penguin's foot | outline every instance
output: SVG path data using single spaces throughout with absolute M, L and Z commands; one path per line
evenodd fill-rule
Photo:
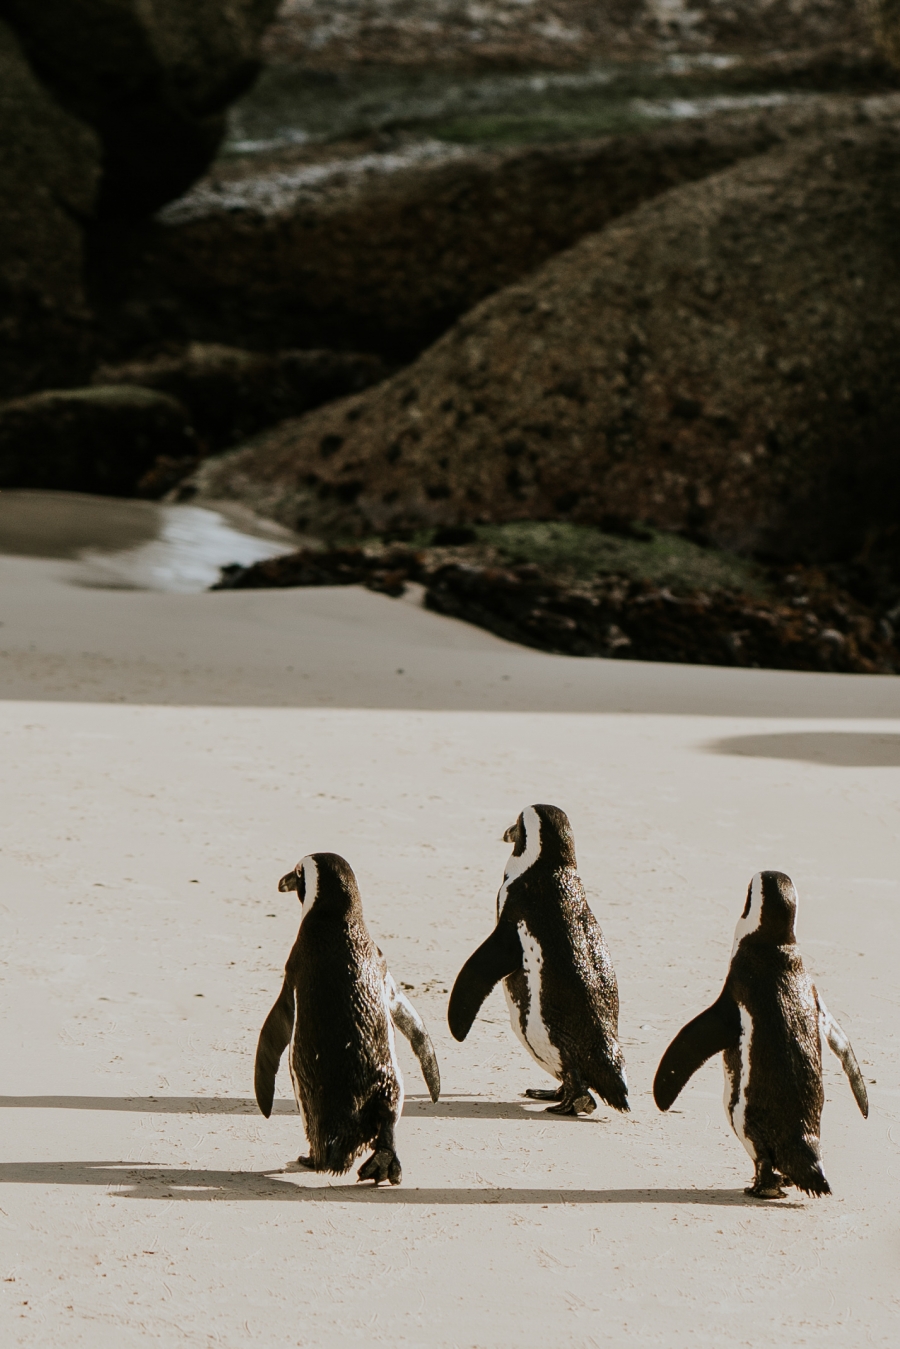
M 398 1156 L 392 1149 L 384 1148 L 378 1148 L 360 1168 L 357 1174 L 358 1181 L 373 1180 L 376 1186 L 386 1181 L 393 1185 L 399 1185 L 402 1178 L 401 1166 Z
M 768 1162 L 760 1162 L 757 1166 L 754 1184 L 745 1188 L 745 1195 L 766 1199 L 778 1199 L 787 1197 L 786 1190 L 781 1187 L 785 1183 L 785 1177 L 780 1173 Z
M 548 1107 L 546 1113 L 552 1113 L 565 1116 L 574 1116 L 580 1114 L 590 1114 L 596 1110 L 596 1104 L 591 1095 L 582 1089 L 576 1091 L 564 1091 L 559 1099 L 559 1103 Z
M 310 1170 L 316 1170 L 316 1164 L 310 1156 L 302 1155 L 299 1155 L 296 1160 L 297 1165 Z
M 760 1187 L 755 1184 L 752 1186 L 746 1187 L 744 1191 L 746 1195 L 764 1199 L 779 1199 L 787 1197 L 787 1192 L 779 1186 Z
M 528 1098 L 540 1101 L 559 1101 L 563 1099 L 564 1090 L 562 1086 L 555 1089 L 526 1089 L 524 1095 Z

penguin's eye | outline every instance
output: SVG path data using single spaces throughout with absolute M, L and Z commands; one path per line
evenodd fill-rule
M 752 893 L 752 883 L 748 887 L 745 905 L 742 914 L 742 918 L 746 918 L 749 914 L 751 905 Z

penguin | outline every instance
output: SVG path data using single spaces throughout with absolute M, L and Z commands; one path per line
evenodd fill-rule
M 765 1199 L 785 1198 L 785 1184 L 817 1197 L 832 1193 L 822 1170 L 819 1133 L 824 1097 L 822 1081 L 822 1041 L 826 1041 L 841 1062 L 863 1117 L 868 1115 L 867 1091 L 850 1042 L 826 1007 L 806 971 L 796 946 L 795 925 L 799 897 L 789 876 L 778 871 L 763 871 L 752 878 L 736 929 L 728 975 L 718 1000 L 683 1028 L 665 1051 L 655 1077 L 653 1091 L 658 1109 L 667 1111 L 689 1079 L 706 1060 L 721 1051 L 725 1070 L 725 1108 L 733 1130 L 755 1164 L 754 1182 L 744 1192 Z
M 283 1051 L 289 1045 L 289 1063 L 294 1092 L 310 1145 L 310 1155 L 298 1157 L 298 1163 L 313 1170 L 342 1174 L 369 1145 L 374 1151 L 358 1170 L 358 1180 L 400 1184 L 402 1172 L 394 1141 L 394 1129 L 403 1109 L 404 1086 L 395 1048 L 394 1028 L 407 1037 L 417 1057 L 434 1103 L 440 1095 L 439 1068 L 431 1041 L 418 1012 L 398 988 L 365 923 L 356 877 L 348 863 L 335 853 L 317 853 L 306 856 L 278 882 L 279 892 L 295 891 L 303 909 L 298 935 L 287 961 L 283 988 L 260 1032 L 255 1064 L 255 1094 L 260 1109 L 267 1119 L 272 1111 L 276 1076 Z
M 629 1110 L 624 1058 L 618 1040 L 618 988 L 610 955 L 577 873 L 573 835 L 568 818 L 562 810 L 547 804 L 527 807 L 502 837 L 514 845 L 497 898 L 497 927 L 463 966 L 454 984 L 448 1006 L 449 1027 L 456 1041 L 464 1041 L 485 998 L 502 979 L 513 1030 L 540 1067 L 561 1082 L 557 1090 L 533 1089 L 524 1093 L 532 1099 L 553 1101 L 547 1110 L 564 1116 L 591 1112 L 597 1108 L 589 1089 L 620 1112 Z

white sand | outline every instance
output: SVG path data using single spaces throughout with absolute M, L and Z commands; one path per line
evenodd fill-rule
M 897 1004 L 900 681 L 563 660 L 527 652 L 407 605 L 355 590 L 175 595 L 90 591 L 65 584 L 74 563 L 0 557 L 0 905 L 3 915 L 0 1212 L 0 1336 L 5 1345 L 324 1345 L 571 1346 L 888 1345 L 897 1342 L 900 1145 Z M 406 1046 L 408 1104 L 398 1135 L 405 1183 L 386 1192 L 280 1170 L 304 1145 L 284 1071 L 276 1114 L 265 1122 L 252 1101 L 252 1052 L 298 923 L 295 899 L 275 893 L 278 876 L 306 850 L 337 849 L 356 867 L 370 925 L 429 1024 L 442 1067 L 444 1098 L 433 1108 Z M 707 1064 L 668 1116 L 657 1113 L 648 1090 L 668 1038 L 719 992 L 747 880 L 761 866 L 787 869 L 801 890 L 800 943 L 828 1004 L 850 1035 L 871 1086 L 871 1118 L 863 1122 L 834 1058 L 827 1063 L 823 1157 L 834 1197 L 764 1205 L 743 1198 L 751 1164 L 724 1121 L 720 1065 Z M 522 806 L 538 799 L 563 805 L 574 825 L 582 874 L 617 963 L 633 1115 L 562 1121 L 525 1108 L 520 1093 L 542 1077 L 513 1037 L 496 993 L 462 1047 L 446 1031 L 446 991 L 465 956 L 487 933 L 508 847 L 498 837 Z

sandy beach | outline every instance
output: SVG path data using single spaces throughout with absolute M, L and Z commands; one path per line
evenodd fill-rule
M 0 1220 L 0 1325 L 7 1345 L 249 1345 L 643 1346 L 892 1345 L 896 1334 L 900 1119 L 897 994 L 900 681 L 891 677 L 812 675 L 566 659 L 523 650 L 405 602 L 354 589 L 184 594 L 89 588 L 76 558 L 0 556 L 0 906 L 3 914 Z M 398 1136 L 404 1185 L 384 1191 L 285 1169 L 304 1144 L 284 1064 L 272 1120 L 259 1115 L 252 1094 L 252 1055 L 300 917 L 294 896 L 276 894 L 277 878 L 306 851 L 337 850 L 356 868 L 369 926 L 428 1023 L 442 1068 L 443 1099 L 433 1107 L 407 1045 L 401 1045 L 408 1097 Z M 824 1165 L 834 1196 L 766 1203 L 744 1198 L 752 1168 L 723 1115 L 721 1064 L 708 1063 L 665 1117 L 649 1095 L 655 1065 L 674 1031 L 718 994 L 749 877 L 762 867 L 789 871 L 800 892 L 799 944 L 823 995 L 851 1038 L 870 1089 L 871 1115 L 863 1121 L 834 1057 L 825 1063 Z M 500 834 L 531 801 L 558 803 L 573 821 L 581 874 L 616 961 L 633 1114 L 558 1120 L 521 1098 L 542 1076 L 512 1035 L 501 996 L 495 992 L 463 1046 L 446 1029 L 446 994 L 463 960 L 487 934 L 508 848 Z

